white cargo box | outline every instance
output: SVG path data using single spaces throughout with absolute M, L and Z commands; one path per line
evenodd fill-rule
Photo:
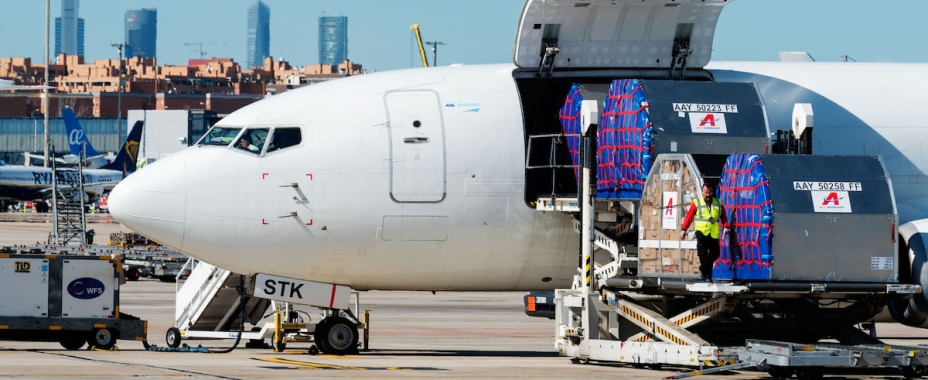
M 120 282 L 120 257 L 94 256 L 27 254 L 0 254 L 0 287 L 5 290 L 0 293 L 0 317 L 83 318 L 118 318 L 118 294 Z
M 62 317 L 100 318 L 113 316 L 115 311 L 119 280 L 112 261 L 99 259 L 93 260 L 68 258 L 63 261 L 62 266 L 61 296 L 62 308 Z
M 0 288 L 4 289 L 0 294 L 0 316 L 21 317 L 48 317 L 48 301 L 49 285 L 48 280 L 49 270 L 48 259 L 42 258 L 27 258 L 15 257 L 0 257 Z

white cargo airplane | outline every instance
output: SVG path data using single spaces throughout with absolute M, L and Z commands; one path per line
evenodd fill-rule
M 881 155 L 891 175 L 901 221 L 900 236 L 909 245 L 915 282 L 928 289 L 923 234 L 928 232 L 928 165 L 922 145 L 928 125 L 922 116 L 923 92 L 928 86 L 928 64 L 785 62 L 755 63 L 709 62 L 715 25 L 725 0 L 671 0 L 549 1 L 529 0 L 524 7 L 515 47 L 514 64 L 434 67 L 361 75 L 301 88 L 250 105 L 223 118 L 198 144 L 159 161 L 118 184 L 109 198 L 112 216 L 132 230 L 189 255 L 238 273 L 271 275 L 367 290 L 441 290 L 474 291 L 539 290 L 569 287 L 577 270 L 578 237 L 567 214 L 537 211 L 528 203 L 537 198 L 526 173 L 527 134 L 542 132 L 538 125 L 557 125 L 557 114 L 571 83 L 602 83 L 621 78 L 678 78 L 753 83 L 765 104 L 770 131 L 790 129 L 794 103 L 811 103 L 815 112 L 814 153 L 841 155 Z M 920 299 L 913 304 L 907 324 L 922 325 L 928 311 Z M 874 231 L 874 238 L 895 238 L 890 231 Z M 258 151 L 241 148 L 244 135 Z

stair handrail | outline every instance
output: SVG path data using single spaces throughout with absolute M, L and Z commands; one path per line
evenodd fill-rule
M 184 328 L 190 325 L 190 321 L 199 318 L 203 311 L 203 306 L 204 302 L 213 297 L 218 289 L 224 283 L 226 275 L 220 271 L 228 272 L 227 270 L 211 265 L 210 272 L 194 294 L 186 303 L 181 312 L 177 317 L 175 323 L 175 327 Z M 185 281 L 184 287 L 190 282 L 188 276 L 188 281 Z M 187 263 L 182 267 L 182 271 L 186 269 Z M 180 291 L 177 288 L 176 293 Z

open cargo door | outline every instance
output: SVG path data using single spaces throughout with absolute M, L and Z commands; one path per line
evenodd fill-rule
M 514 52 L 514 64 L 523 69 L 553 70 L 558 69 L 595 69 L 638 68 L 676 70 L 704 67 L 710 59 L 717 20 L 724 6 L 733 0 L 578 0 L 527 0 L 522 11 Z

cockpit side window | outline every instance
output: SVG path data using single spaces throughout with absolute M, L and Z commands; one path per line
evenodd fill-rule
M 198 145 L 229 146 L 242 129 L 241 128 L 220 126 L 215 126 L 196 144 Z
M 267 149 L 268 153 L 292 147 L 300 144 L 302 140 L 301 131 L 299 127 L 275 127 Z
M 267 140 L 270 130 L 269 128 L 257 128 L 255 129 L 246 129 L 235 145 L 235 147 L 254 154 L 260 154 Z

